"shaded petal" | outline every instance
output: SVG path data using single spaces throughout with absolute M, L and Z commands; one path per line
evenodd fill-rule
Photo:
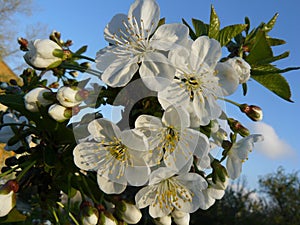
M 95 63 L 96 61 L 96 67 L 102 72 L 106 70 L 116 59 L 117 61 L 118 56 L 114 53 L 112 52 L 118 47 L 114 46 L 108 46 L 98 51 L 97 53 Z
M 190 69 L 189 63 L 190 51 L 188 48 L 184 47 L 180 47 L 173 49 L 169 52 L 168 57 L 168 58 L 173 65 L 181 71 L 188 73 L 192 72 Z
M 125 162 L 120 161 L 112 157 L 110 160 L 112 162 L 109 162 L 106 158 L 106 166 L 100 167 L 98 169 L 97 173 L 107 179 L 111 181 L 119 184 L 123 184 L 123 185 L 127 184 L 127 180 L 125 174 L 126 165 Z
M 239 177 L 242 170 L 242 160 L 241 160 L 237 158 L 231 157 L 229 154 L 226 162 L 226 166 L 228 174 L 231 179 L 235 179 Z
M 152 204 L 153 200 L 154 201 L 156 193 L 156 186 L 147 186 L 139 190 L 135 196 L 135 202 L 137 207 L 140 208 L 144 208 L 151 204 Z
M 171 105 L 173 106 L 169 106 L 165 111 L 163 115 L 162 120 L 165 125 L 166 126 L 170 126 L 174 127 L 180 131 L 185 128 L 190 126 L 189 113 L 181 107 L 179 106 L 175 107 L 177 106 Z
M 145 185 L 149 178 L 150 172 L 151 172 L 150 168 L 149 168 L 145 166 L 141 167 L 142 166 L 132 166 L 134 167 L 128 166 L 126 169 L 126 175 L 128 183 L 134 186 L 140 186 Z
M 1 206 L 0 207 L 0 217 L 3 217 L 7 215 L 12 209 L 15 205 L 15 199 L 13 201 L 13 198 L 15 198 L 15 194 L 13 191 L 8 192 L 10 193 L 5 194 L 1 194 L 0 197 Z M 13 203 L 14 201 L 14 205 Z
M 147 115 L 142 115 L 138 117 L 135 122 L 135 127 L 144 130 L 144 129 L 147 130 L 156 131 L 163 127 L 162 122 L 161 124 L 161 119 L 158 118 L 153 116 Z
M 150 41 L 150 45 L 155 49 L 164 50 L 162 51 L 167 51 L 180 46 L 185 46 L 187 42 L 189 33 L 188 27 L 182 24 L 164 24 L 157 29 Z
M 165 89 L 158 92 L 158 99 L 163 108 L 165 109 L 171 105 L 177 106 L 181 106 L 185 109 L 188 105 L 190 101 L 190 98 L 188 93 L 185 88 L 185 87 L 182 86 L 181 81 L 177 80 L 173 80 L 173 82 L 167 87 Z
M 124 86 L 131 80 L 133 76 L 139 68 L 137 63 L 138 61 L 138 57 L 130 58 L 128 60 L 129 54 L 127 58 L 127 56 L 122 57 L 115 61 L 106 68 L 101 77 L 102 81 L 106 83 L 108 85 L 114 87 L 120 87 Z
M 97 143 L 89 142 L 82 142 L 75 147 L 73 151 L 74 161 L 75 165 L 81 169 L 86 170 L 97 170 L 98 167 L 103 165 L 104 163 L 105 165 L 105 160 L 106 151 L 101 150 L 101 146 Z
M 252 134 L 254 135 L 250 135 L 240 140 L 236 143 L 233 145 L 232 150 L 235 150 L 236 153 L 241 160 L 246 160 L 248 156 L 248 152 L 252 150 L 255 142 L 263 141 L 263 136 L 259 134 Z
M 107 194 L 119 194 L 123 192 L 126 188 L 127 185 L 125 184 L 121 184 L 114 182 L 110 181 L 104 177 L 97 174 L 97 181 L 100 189 Z
M 113 140 L 114 137 L 120 138 L 121 136 L 121 132 L 117 125 L 106 119 L 102 118 L 100 119 L 94 120 L 88 124 L 88 130 L 92 136 L 96 141 L 101 142 L 102 140 L 106 141 L 110 141 Z
M 123 14 L 116 14 L 106 26 L 104 30 L 104 34 L 105 40 L 112 44 L 116 44 L 116 39 L 115 41 L 114 36 L 120 37 L 120 36 L 124 37 L 124 32 L 126 34 L 125 36 L 129 35 L 127 31 L 126 32 L 126 28 L 123 23 L 128 21 L 127 15 Z
M 133 28 L 135 23 L 136 23 L 141 26 L 137 28 L 144 28 L 143 29 L 144 33 L 141 37 L 147 38 L 149 32 L 149 35 L 153 33 L 157 27 L 158 23 L 160 19 L 160 9 L 156 1 L 150 0 L 136 0 L 131 6 L 128 13 L 129 22 Z M 139 29 L 136 29 L 135 33 L 139 34 Z
M 122 130 L 122 135 L 121 139 L 123 144 L 127 147 L 133 150 L 139 151 L 144 151 L 148 150 L 148 145 L 146 137 L 140 131 L 136 130 L 124 130 L 123 132 Z
M 160 91 L 167 87 L 170 84 L 174 77 L 175 73 L 175 69 L 174 67 L 163 54 L 156 52 L 147 52 L 144 56 L 141 67 L 140 67 L 139 71 L 141 78 L 146 86 L 151 90 L 156 91 Z
M 149 185 L 157 184 L 158 183 L 163 180 L 168 178 L 171 177 L 176 174 L 177 171 L 174 170 L 170 168 L 166 167 L 160 167 L 152 172 L 149 179 Z
M 192 157 L 192 153 L 180 143 L 179 144 L 178 142 L 177 147 L 172 153 L 166 152 L 164 156 L 164 162 L 166 166 L 178 172 L 189 167 L 190 169 L 192 165 L 192 160 L 190 160 Z
M 233 94 L 236 90 L 239 84 L 239 79 L 238 75 L 235 71 L 232 66 L 227 63 L 223 63 L 219 62 L 216 66 L 216 69 L 218 73 L 217 75 L 219 78 L 219 83 L 222 90 L 223 95 L 227 96 Z

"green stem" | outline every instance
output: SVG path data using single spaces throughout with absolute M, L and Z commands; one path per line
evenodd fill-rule
M 18 169 L 20 167 L 16 167 L 14 168 L 13 168 L 5 172 L 0 174 L 0 180 L 3 176 L 4 178 L 7 174 L 8 175 Z
M 19 175 L 17 176 L 16 181 L 18 181 L 19 182 L 24 175 L 28 172 L 31 167 L 35 165 L 36 161 L 35 159 L 34 161 L 21 171 Z
M 241 104 L 238 103 L 228 99 L 220 97 L 217 98 L 219 99 L 232 104 L 238 107 L 240 107 Z
M 81 55 L 73 54 L 73 56 L 79 58 L 80 59 L 84 59 L 88 60 L 92 62 L 95 62 L 95 59 L 91 58 L 87 56 Z
M 69 216 L 76 225 L 79 225 L 78 221 L 76 219 L 70 211 L 68 214 Z M 63 210 L 65 208 L 63 204 L 60 202 L 56 202 Z

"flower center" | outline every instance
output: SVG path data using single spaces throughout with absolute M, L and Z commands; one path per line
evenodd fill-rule
M 173 177 L 162 181 L 158 186 L 155 200 L 153 203 L 153 207 L 154 207 L 158 204 L 161 209 L 164 207 L 166 208 L 170 208 L 172 210 L 174 209 L 174 205 L 177 209 L 182 209 L 182 206 L 178 200 L 180 199 L 184 202 L 192 202 L 192 197 L 193 199 L 194 194 L 180 183 L 176 178 Z
M 127 159 L 127 147 L 123 144 L 122 144 L 121 140 L 115 137 L 113 137 L 113 141 L 109 142 L 108 145 L 105 146 L 107 150 L 113 157 L 121 162 L 125 162 Z
M 114 52 L 115 53 L 119 55 L 126 55 L 131 54 L 134 56 L 142 56 L 144 52 L 148 51 L 152 51 L 152 50 L 149 44 L 154 24 L 153 22 L 148 30 L 144 28 L 144 22 L 142 18 L 139 22 L 135 17 L 129 18 L 128 16 L 128 21 L 123 20 L 122 22 L 123 26 L 123 29 L 120 28 L 118 34 L 114 33 L 112 37 L 115 41 L 115 46 L 116 44 L 119 48 L 115 49 Z

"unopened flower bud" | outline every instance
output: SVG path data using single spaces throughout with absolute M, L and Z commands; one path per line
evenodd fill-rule
M 250 131 L 245 127 L 238 121 L 232 118 L 228 118 L 227 121 L 232 131 L 236 132 L 242 136 L 245 137 L 250 135 Z
M 82 102 L 83 98 L 82 98 L 80 93 L 81 89 L 77 87 L 69 87 L 63 86 L 58 90 L 56 98 L 60 103 L 62 105 L 66 107 L 73 107 L 78 105 Z
M 50 84 L 49 87 L 50 88 L 58 89 L 57 88 L 59 87 L 59 83 L 58 82 L 54 82 Z
M 37 39 L 37 40 L 29 42 L 28 45 L 28 51 L 24 56 L 25 61 L 31 66 L 37 69 L 44 69 L 55 63 L 58 66 L 62 60 L 58 57 L 54 56 L 53 53 L 56 49 L 61 50 L 61 48 L 58 44 L 51 40 L 47 39 Z
M 65 43 L 66 48 L 67 47 L 69 47 L 73 44 L 72 40 L 67 40 Z
M 126 202 L 126 201 L 123 200 L 116 204 L 116 215 L 122 220 L 129 224 L 137 224 L 140 220 L 142 216 L 141 212 L 137 206 Z
M 99 215 L 99 218 L 98 225 L 118 225 L 118 222 L 110 212 L 106 211 L 101 211 Z
M 17 181 L 13 180 L 8 180 L 0 189 L 0 203 L 1 201 L 0 208 L 0 217 L 6 216 L 15 206 L 16 204 L 16 194 L 15 194 L 18 190 L 19 189 L 19 185 Z
M 229 58 L 231 59 L 227 60 L 227 63 L 231 64 L 234 69 L 238 75 L 239 77 L 239 82 L 240 84 L 245 83 L 249 80 L 250 77 L 251 67 L 243 58 L 239 57 L 235 57 L 233 58 Z
M 243 104 L 241 105 L 240 106 L 240 110 L 246 114 L 250 119 L 254 121 L 258 121 L 262 120 L 263 116 L 263 113 L 261 108 L 257 106 L 253 105 Z
M 90 202 L 85 201 L 81 203 L 80 210 L 82 220 L 82 224 L 85 225 L 96 225 L 98 223 L 99 213 L 97 209 L 92 206 Z
M 174 210 L 172 213 L 173 221 L 178 225 L 189 225 L 190 219 L 190 214 L 188 213 L 177 210 Z
M 39 110 L 38 106 L 40 105 L 45 106 L 50 104 L 54 101 L 49 100 L 44 97 L 44 94 L 47 93 L 51 94 L 51 91 L 45 88 L 39 87 L 34 89 L 29 92 L 24 96 L 24 100 L 26 109 L 32 112 L 38 112 Z
M 69 74 L 74 77 L 78 77 L 78 73 L 79 75 L 78 71 L 70 71 Z
M 58 122 L 64 122 L 66 120 L 71 118 L 72 116 L 72 110 L 71 108 L 67 108 L 61 105 L 57 104 L 54 104 L 49 107 L 48 112 L 51 117 Z
M 20 45 L 20 50 L 24 51 L 28 51 L 28 41 L 25 39 L 21 37 L 18 38 L 18 42 Z
M 88 62 L 83 62 L 85 63 L 82 63 L 79 65 L 85 68 L 90 68 L 91 66 L 92 65 Z
M 166 216 L 160 217 L 154 219 L 154 224 L 157 225 L 171 225 L 172 223 L 172 221 L 171 216 L 167 215 Z

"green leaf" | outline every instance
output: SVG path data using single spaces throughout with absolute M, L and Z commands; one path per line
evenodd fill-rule
M 220 21 L 213 6 L 211 6 L 211 10 L 210 19 L 209 29 L 208 36 L 211 38 L 217 39 L 218 37 L 219 32 L 220 28 Z
M 299 70 L 300 68 L 300 67 L 290 67 L 283 69 L 279 69 L 272 65 L 268 64 L 267 65 L 263 65 L 253 66 L 251 70 L 251 75 L 262 75 L 278 73 L 283 73 L 294 70 Z
M 247 26 L 245 30 L 246 34 L 248 34 L 250 27 L 250 19 L 247 17 L 245 17 L 245 24 L 247 24 Z
M 272 57 L 263 59 L 264 60 L 260 60 L 259 63 L 261 65 L 268 64 L 281 59 L 285 58 L 289 56 L 289 51 L 287 51 L 277 56 Z
M 88 46 L 86 45 L 84 46 L 83 46 L 75 52 L 76 55 L 80 55 L 85 52 L 86 52 Z
M 264 86 L 268 89 L 270 90 L 280 97 L 287 101 L 292 102 L 293 102 L 291 99 L 291 93 L 289 85 L 285 78 L 282 75 L 278 74 L 267 74 L 263 75 L 252 75 L 251 77 Z
M 252 65 L 256 65 L 260 64 L 260 61 L 262 61 L 266 59 L 267 58 L 271 58 L 273 57 L 273 53 L 271 48 L 268 43 L 266 37 L 265 32 L 258 30 L 255 37 L 255 42 L 251 49 L 250 53 L 249 54 L 246 58 L 246 61 Z
M 227 26 L 220 30 L 217 40 L 220 42 L 221 46 L 224 46 L 228 44 L 232 38 L 233 38 L 239 34 L 244 30 L 246 29 L 247 25 L 248 24 L 235 24 L 237 25 L 233 25 Z
M 188 23 L 183 19 L 182 20 L 183 24 L 187 26 L 189 29 L 189 34 L 192 40 L 198 39 L 197 38 L 197 37 L 195 33 Z
M 270 46 L 276 46 L 286 44 L 286 42 L 284 40 L 275 38 L 270 38 L 272 37 L 267 36 L 267 41 Z
M 197 37 L 203 36 L 204 35 L 208 35 L 209 27 L 209 26 L 210 25 L 206 24 L 200 20 L 196 19 L 193 18 L 192 21 L 193 25 L 195 29 L 195 33 Z
M 262 30 L 268 32 L 272 30 L 274 26 L 279 15 L 277 12 L 270 20 L 269 22 L 262 27 Z
M 158 23 L 158 26 L 156 27 L 158 27 L 165 24 L 166 20 L 165 18 L 161 18 Z

